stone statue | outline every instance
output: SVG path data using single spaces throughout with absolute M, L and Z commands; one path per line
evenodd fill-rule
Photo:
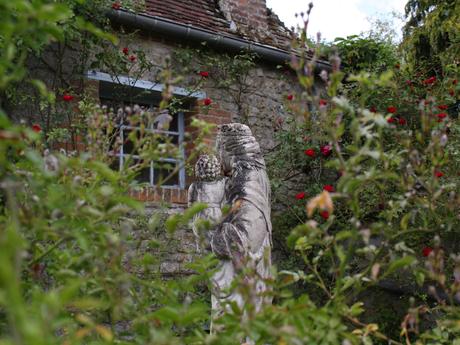
M 237 123 L 233 123 L 220 126 L 217 138 L 217 149 L 222 166 L 222 170 L 226 179 L 217 178 L 216 168 L 213 168 L 213 173 L 204 173 L 209 166 L 208 161 L 214 162 L 214 158 L 200 158 L 196 167 L 197 182 L 190 187 L 189 194 L 189 201 L 207 202 L 211 207 L 204 211 L 200 216 L 216 221 L 222 215 L 217 209 L 218 205 L 228 204 L 231 208 L 228 214 L 216 224 L 213 230 L 209 231 L 204 240 L 195 230 L 198 239 L 220 259 L 219 268 L 213 277 L 212 306 L 214 320 L 222 313 L 224 304 L 234 301 L 240 309 L 245 310 L 246 303 L 251 303 L 256 313 L 264 303 L 271 303 L 271 298 L 264 294 L 268 289 L 265 280 L 270 277 L 271 260 L 270 188 L 264 160 L 257 142 L 248 126 Z M 251 295 L 249 301 L 242 296 L 237 289 L 230 289 L 234 278 L 246 268 L 250 268 L 256 273 L 243 278 L 245 283 L 250 284 Z M 211 324 L 211 332 L 216 331 Z M 210 176 L 205 178 L 201 176 Z
M 215 279 L 223 290 L 228 288 L 236 275 L 240 273 L 244 268 L 251 267 L 258 273 L 247 278 L 246 282 L 253 285 L 251 301 L 246 301 L 236 292 L 219 298 L 219 302 L 226 301 L 235 301 L 240 308 L 244 310 L 244 303 L 250 302 L 255 307 L 255 311 L 259 311 L 263 303 L 270 303 L 271 299 L 262 295 L 267 289 L 265 279 L 270 277 L 271 261 L 271 249 L 270 188 L 264 160 L 260 148 L 249 127 L 243 124 L 233 123 L 220 126 L 217 138 L 217 149 L 224 173 L 228 178 L 225 189 L 225 203 L 231 206 L 231 210 L 213 232 L 210 241 L 212 252 L 221 259 L 222 267 L 215 275 Z

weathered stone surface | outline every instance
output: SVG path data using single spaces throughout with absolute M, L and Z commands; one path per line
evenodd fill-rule
M 224 173 L 228 178 L 225 188 L 225 203 L 231 206 L 231 210 L 212 232 L 210 239 L 211 251 L 221 260 L 220 268 L 213 277 L 215 288 L 212 297 L 212 306 L 215 314 L 222 312 L 222 302 L 236 302 L 239 307 L 244 310 L 247 301 L 257 310 L 265 303 L 272 301 L 264 295 L 267 289 L 265 279 L 270 278 L 271 258 L 271 222 L 270 187 L 266 171 L 265 163 L 259 145 L 248 126 L 236 123 L 220 126 L 217 138 L 217 148 Z M 238 291 L 227 292 L 236 276 L 240 274 L 243 268 L 251 268 L 257 273 L 246 277 L 245 281 L 253 292 L 251 301 L 246 300 Z

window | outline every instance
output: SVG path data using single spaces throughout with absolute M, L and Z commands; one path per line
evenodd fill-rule
M 184 114 L 180 112 L 173 115 L 169 130 L 160 130 L 151 128 L 146 130 L 146 132 L 161 134 L 168 138 L 171 142 L 179 147 L 180 157 L 173 157 L 161 158 L 158 162 L 151 161 L 149 167 L 140 171 L 136 178 L 140 182 L 152 185 L 160 184 L 165 187 L 185 188 L 184 149 L 183 151 L 184 129 Z M 119 152 L 117 154 L 119 167 L 121 170 L 129 155 L 135 161 L 139 160 L 140 158 L 133 149 L 133 143 L 127 138 L 132 131 L 138 131 L 140 128 L 130 126 L 125 123 L 120 123 L 117 129 L 121 144 Z M 171 175 L 174 171 L 178 171 L 172 175 Z M 104 105 L 104 100 L 101 101 Z
M 135 81 L 129 78 L 123 77 L 113 77 L 107 74 L 99 72 L 89 72 L 87 77 L 91 79 L 99 80 L 99 95 L 101 103 L 110 107 L 116 110 L 121 107 L 131 106 L 135 104 L 153 111 L 157 110 L 161 97 L 162 85 L 143 81 Z M 162 130 L 151 127 L 145 130 L 152 133 L 164 135 L 170 143 L 179 146 L 179 156 L 162 158 L 158 161 L 151 161 L 148 167 L 140 171 L 136 178 L 139 182 L 148 183 L 153 186 L 159 184 L 166 188 L 185 188 L 185 168 L 184 166 L 185 156 L 183 144 L 184 140 L 184 112 L 178 112 L 171 115 L 173 117 L 168 130 Z M 123 118 L 118 125 L 116 134 L 120 139 L 121 147 L 117 153 L 116 168 L 122 169 L 127 158 L 135 160 L 141 159 L 133 149 L 133 143 L 129 141 L 128 135 L 134 131 L 139 131 L 138 127 L 130 126 Z M 185 91 L 177 87 L 174 91 L 174 94 L 185 95 Z M 204 97 L 201 94 L 191 96 Z M 174 175 L 170 174 L 175 171 Z

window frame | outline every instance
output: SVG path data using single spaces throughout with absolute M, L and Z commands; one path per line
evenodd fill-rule
M 178 137 L 178 145 L 181 158 L 162 158 L 158 162 L 168 162 L 173 163 L 179 166 L 178 175 L 178 180 L 179 184 L 171 185 L 161 185 L 161 188 L 170 189 L 185 189 L 186 180 L 185 167 L 185 149 L 184 145 L 185 129 L 185 116 L 184 112 L 177 112 L 178 122 L 177 131 L 167 131 L 150 128 L 145 130 L 152 133 L 161 134 Z M 164 84 L 150 82 L 123 76 L 113 76 L 107 73 L 92 70 L 87 72 L 86 77 L 88 79 L 107 82 L 119 85 L 123 85 L 143 89 L 148 91 L 161 93 L 164 89 Z M 122 144 L 119 152 L 115 155 L 119 160 L 119 169 L 123 169 L 124 157 L 129 154 L 124 154 L 124 131 L 139 129 L 137 127 L 121 124 L 118 127 L 120 131 L 120 137 Z M 174 87 L 172 94 L 178 96 L 186 96 L 199 99 L 206 99 L 206 94 L 200 91 L 191 93 L 184 88 Z M 149 186 L 155 186 L 155 170 L 159 169 L 154 167 L 155 161 L 150 161 L 149 171 L 150 175 Z M 132 158 L 139 159 L 139 155 L 131 155 Z
M 185 182 L 186 178 L 185 171 L 185 151 L 184 147 L 185 127 L 185 117 L 183 112 L 177 112 L 178 120 L 178 131 L 168 131 L 149 128 L 144 129 L 147 132 L 157 134 L 164 134 L 168 136 L 178 136 L 178 145 L 180 154 L 180 158 L 161 158 L 157 161 L 161 162 L 173 163 L 179 166 L 178 175 L 178 180 L 179 184 L 171 185 L 161 185 L 162 188 L 178 188 L 185 189 Z M 124 153 L 124 134 L 125 130 L 137 130 L 141 128 L 137 127 L 131 126 L 122 124 L 117 127 L 120 132 L 121 146 L 118 154 L 113 155 L 119 158 L 119 169 L 122 170 L 124 163 L 124 157 L 128 156 L 128 155 L 134 159 L 140 159 L 140 155 Z M 159 169 L 154 167 L 155 161 L 150 161 L 149 173 L 150 171 L 149 183 L 151 186 L 155 186 L 155 170 Z

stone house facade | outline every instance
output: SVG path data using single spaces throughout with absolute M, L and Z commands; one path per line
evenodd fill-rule
M 118 6 L 109 13 L 109 17 L 114 24 L 125 30 L 138 30 L 139 34 L 129 42 L 129 48 L 139 48 L 145 51 L 146 57 L 155 65 L 159 66 L 181 46 L 199 46 L 204 43 L 218 54 L 236 54 L 242 51 L 250 51 L 257 55 L 254 65 L 248 73 L 245 89 L 240 96 L 238 104 L 229 94 L 230 91 L 204 85 L 195 96 L 196 103 L 190 106 L 190 112 L 184 114 L 182 126 L 185 133 L 190 133 L 190 117 L 194 117 L 217 125 L 230 122 L 245 122 L 251 127 L 263 150 L 267 151 L 274 146 L 274 132 L 288 113 L 285 106 L 287 95 L 293 92 L 296 78 L 286 67 L 290 59 L 290 49 L 292 34 L 272 11 L 267 8 L 265 0 L 145 0 L 145 12 L 138 13 L 129 12 Z M 185 205 L 187 200 L 186 190 L 193 178 L 185 173 L 181 182 L 175 186 L 167 186 L 160 188 L 147 188 L 136 192 L 135 196 L 146 203 L 164 201 L 178 207 Z M 96 89 L 101 90 L 99 83 L 108 81 L 108 76 L 103 73 L 91 71 L 88 76 L 96 85 Z M 213 102 L 206 113 L 200 112 L 199 106 L 206 97 Z M 180 87 L 175 91 L 179 96 L 182 91 Z M 144 80 L 149 81 L 152 76 L 146 75 Z M 192 149 L 189 145 L 184 156 Z M 213 138 L 208 138 L 210 146 Z
M 200 89 L 189 95 L 186 82 L 198 77 L 196 72 L 185 77 L 183 85 L 179 82 L 171 89 L 175 96 L 187 96 L 189 100 L 188 110 L 174 115 L 172 127 L 168 133 L 179 145 L 184 147 L 182 160 L 173 159 L 171 163 L 181 165 L 194 149 L 187 140 L 195 134 L 190 126 L 192 117 L 217 125 L 232 122 L 243 122 L 249 125 L 261 146 L 263 152 L 268 152 L 275 144 L 274 134 L 290 114 L 287 108 L 288 94 L 295 93 L 296 77 L 287 66 L 291 58 L 290 49 L 293 34 L 266 5 L 266 0 L 145 0 L 142 11 L 134 12 L 124 8 L 123 3 L 115 1 L 107 14 L 114 28 L 124 33 L 129 33 L 129 39 L 121 38 L 121 45 L 130 51 L 142 50 L 151 68 L 135 79 L 125 75 L 114 75 L 102 68 L 87 68 L 81 72 L 84 76 L 84 87 L 95 99 L 108 104 L 118 101 L 120 96 L 114 93 L 114 85 L 124 85 L 140 91 L 149 91 L 138 98 L 136 102 L 151 107 L 157 106 L 165 87 L 155 79 L 165 64 L 165 60 L 172 59 L 175 52 L 186 47 L 212 50 L 216 55 L 234 56 L 242 52 L 249 52 L 255 56 L 244 82 L 246 87 L 238 89 L 238 102 L 232 95 L 232 84 L 226 89 L 203 83 Z M 170 183 L 158 187 L 157 171 L 153 166 L 143 173 L 143 182 L 148 182 L 148 186 L 131 191 L 134 197 L 146 203 L 147 208 L 154 210 L 163 204 L 169 212 L 179 212 L 187 206 L 187 188 L 194 179 L 183 166 Z M 188 260 L 194 242 L 190 231 L 184 230 L 175 235 L 178 242 L 163 264 L 165 274 L 182 271 L 182 264 Z M 42 62 L 31 62 L 40 80 L 47 80 L 49 73 L 45 60 L 56 61 L 55 57 L 48 58 L 45 53 Z M 206 99 L 213 100 L 206 112 L 200 111 Z M 72 61 L 72 50 L 67 48 L 64 59 Z M 319 61 L 320 68 L 329 69 L 328 63 Z M 206 144 L 213 147 L 213 137 L 209 137 Z M 66 73 L 70 78 L 73 72 L 69 69 Z M 14 109 L 8 109 L 10 114 L 15 114 Z M 74 64 L 70 61 L 64 67 Z M 123 150 L 119 160 L 123 160 Z
M 184 132 L 190 131 L 189 120 L 191 116 L 217 125 L 230 122 L 246 122 L 252 129 L 264 152 L 268 152 L 275 144 L 273 135 L 289 112 L 286 108 L 287 96 L 295 91 L 296 77 L 286 67 L 290 60 L 290 49 L 292 34 L 272 11 L 267 8 L 265 0 L 146 0 L 145 13 L 136 14 L 117 8 L 109 14 L 111 21 L 124 29 L 140 30 L 141 34 L 129 43 L 129 48 L 140 47 L 153 64 L 160 66 L 166 57 L 170 57 L 180 46 L 200 46 L 204 43 L 218 54 L 237 54 L 242 51 L 249 51 L 255 53 L 257 57 L 246 79 L 247 86 L 239 99 L 238 105 L 230 95 L 228 90 L 210 87 L 205 83 L 196 98 L 196 104 L 191 106 L 191 111 L 184 115 Z M 185 182 L 178 186 L 145 188 L 134 192 L 134 196 L 153 207 L 161 200 L 169 204 L 169 212 L 180 211 L 186 206 L 188 185 L 192 182 L 193 176 L 185 176 Z M 189 261 L 194 242 L 191 232 L 186 230 L 180 230 L 175 235 L 176 244 L 171 251 L 164 256 L 161 269 L 164 274 L 184 273 L 184 264 Z M 199 106 L 206 97 L 213 101 L 206 113 L 200 112 Z M 96 83 L 101 81 L 96 77 L 89 75 Z M 194 148 L 188 147 L 184 155 Z M 213 138 L 207 138 L 211 146 Z

